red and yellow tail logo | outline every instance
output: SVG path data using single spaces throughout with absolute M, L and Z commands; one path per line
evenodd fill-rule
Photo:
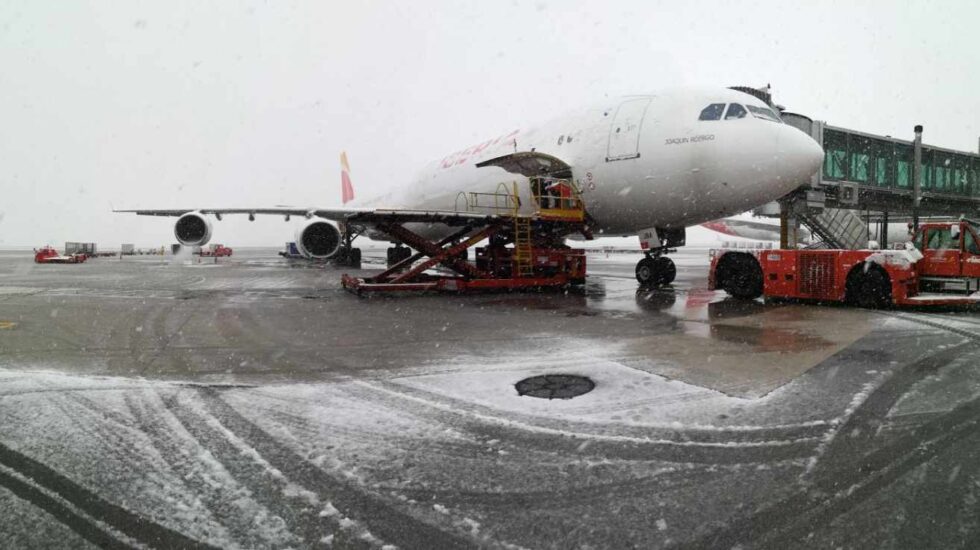
M 340 158 L 342 170 L 341 174 L 342 192 L 342 203 L 345 204 L 354 199 L 354 192 L 350 177 L 350 169 L 347 158 L 346 152 L 342 152 Z

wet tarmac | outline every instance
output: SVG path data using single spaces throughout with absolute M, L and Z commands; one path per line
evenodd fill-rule
M 670 288 L 639 292 L 632 275 L 636 254 L 591 255 L 587 288 L 572 292 L 358 298 L 339 288 L 341 269 L 282 260 L 271 250 L 238 251 L 231 259 L 178 262 L 169 257 L 101 258 L 79 265 L 34 265 L 29 253 L 0 251 L 0 528 L 10 547 L 491 548 L 946 548 L 980 546 L 980 319 L 978 313 L 871 311 L 840 307 L 738 301 L 706 289 L 707 251 L 692 248 L 677 253 L 678 279 Z M 595 385 L 572 399 L 540 399 L 519 393 L 514 384 L 529 378 L 547 396 L 550 374 L 585 376 Z M 380 255 L 372 254 L 364 268 L 380 269 Z

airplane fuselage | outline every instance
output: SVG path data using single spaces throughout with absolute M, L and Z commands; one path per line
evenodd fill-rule
M 749 94 L 727 89 L 709 90 L 685 90 L 621 98 L 562 116 L 539 126 L 516 130 L 446 156 L 425 166 L 411 184 L 369 201 L 364 205 L 436 210 L 460 209 L 460 192 L 496 193 L 501 183 L 517 182 L 526 209 L 530 206 L 528 178 L 495 167 L 475 167 L 478 162 L 518 151 L 536 151 L 558 157 L 570 167 L 571 176 L 582 191 L 587 210 L 595 222 L 595 230 L 604 235 L 630 235 L 647 228 L 680 228 L 739 213 L 789 193 L 815 172 L 822 159 L 822 150 L 811 138 L 791 126 L 747 114 L 739 119 L 698 120 L 703 110 L 711 104 L 769 107 Z

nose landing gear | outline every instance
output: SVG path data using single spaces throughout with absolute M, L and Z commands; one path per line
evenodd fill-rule
M 658 251 L 649 253 L 636 264 L 635 275 L 637 280 L 641 286 L 646 287 L 662 286 L 673 282 L 676 276 L 676 266 L 672 260 Z
M 686 233 L 684 227 L 678 228 L 652 228 L 644 230 L 638 233 L 640 244 L 646 257 L 639 261 L 635 270 L 635 277 L 642 287 L 646 288 L 666 285 L 672 283 L 676 276 L 676 267 L 673 261 L 667 257 L 666 253 L 676 251 L 676 247 L 684 246 L 686 239 Z

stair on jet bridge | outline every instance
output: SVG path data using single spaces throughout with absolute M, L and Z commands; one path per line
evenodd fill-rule
M 851 210 L 844 209 L 824 208 L 818 213 L 810 211 L 803 213 L 800 217 L 800 221 L 805 225 L 821 240 L 831 248 L 840 249 L 867 249 L 869 237 L 867 223 L 857 214 Z

